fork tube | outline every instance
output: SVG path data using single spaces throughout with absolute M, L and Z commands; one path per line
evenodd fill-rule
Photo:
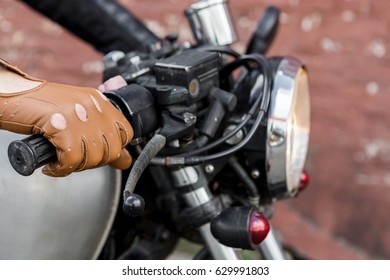
M 284 255 L 283 250 L 274 232 L 271 226 L 271 228 L 265 240 L 259 245 L 259 249 L 264 258 L 268 260 L 285 260 L 285 256 Z
M 172 173 L 175 185 L 180 191 L 188 207 L 196 211 L 196 208 L 201 209 L 201 211 L 205 213 L 205 217 L 201 217 L 202 221 L 198 227 L 198 229 L 203 239 L 206 246 L 214 259 L 229 260 L 236 260 L 240 259 L 239 254 L 232 248 L 226 246 L 218 242 L 213 236 L 210 229 L 210 220 L 218 214 L 215 209 L 216 208 L 211 207 L 213 197 L 209 189 L 207 180 L 201 167 L 196 167 L 190 166 L 174 170 Z M 195 223 L 199 223 L 199 221 L 194 221 Z
M 207 247 L 209 251 L 213 257 L 213 259 L 220 260 L 238 260 L 241 258 L 240 257 L 237 251 L 230 247 L 228 247 L 218 242 L 214 237 L 211 232 L 210 227 L 210 223 L 207 223 L 199 228 L 199 230 Z

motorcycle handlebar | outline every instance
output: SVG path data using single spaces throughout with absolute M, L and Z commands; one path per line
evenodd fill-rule
M 21 140 L 16 140 L 11 142 L 8 148 L 8 157 L 11 164 L 14 169 L 20 174 L 24 176 L 28 176 L 32 174 L 36 169 L 48 163 L 56 160 L 56 152 L 55 148 L 45 137 L 41 135 L 36 134 L 25 138 Z
M 124 52 L 129 52 L 137 50 L 148 51 L 152 46 L 161 41 L 161 39 L 145 26 L 140 20 L 117 1 L 109 0 L 85 0 L 81 1 L 77 0 L 58 1 L 44 0 L 21 0 L 25 3 L 37 11 L 48 17 L 67 29 L 72 33 L 91 45 L 104 54 L 114 50 L 120 50 Z
M 105 94 L 119 111 L 121 111 L 131 124 L 134 131 L 134 138 L 140 138 L 153 132 L 158 126 L 158 120 L 154 105 L 154 99 L 150 92 L 143 87 L 136 84 L 132 84 L 114 91 L 106 92 Z M 56 150 L 52 143 L 42 135 L 36 134 L 27 137 L 21 140 L 11 142 L 8 148 L 8 158 L 13 168 L 20 174 L 24 176 L 29 176 L 38 168 L 50 162 L 56 161 Z

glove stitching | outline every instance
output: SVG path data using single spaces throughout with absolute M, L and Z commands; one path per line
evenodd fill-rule
M 102 162 L 98 165 L 104 165 L 108 163 L 111 157 L 111 151 L 109 143 L 107 138 L 103 132 L 101 134 L 103 145 L 103 149 L 106 154 L 107 152 L 107 157 L 105 161 L 104 154 L 103 155 Z
M 82 147 L 83 159 L 82 161 L 76 169 L 75 171 L 80 171 L 84 169 L 87 165 L 88 161 L 88 143 L 85 137 L 81 137 L 81 143 Z
M 0 93 L 0 96 L 6 98 L 10 98 L 26 94 L 34 92 L 40 89 L 47 84 L 47 81 L 36 80 L 32 80 L 32 81 L 41 82 L 41 84 L 31 89 L 23 91 L 21 91 L 14 93 Z
M 124 143 L 121 143 L 121 147 L 124 148 L 127 144 L 129 141 L 129 136 L 128 132 L 125 127 L 121 122 L 116 121 L 115 123 L 115 127 L 118 134 L 121 140 L 123 141 L 122 138 L 121 130 L 123 130 L 125 132 L 126 136 L 126 141 L 125 139 Z

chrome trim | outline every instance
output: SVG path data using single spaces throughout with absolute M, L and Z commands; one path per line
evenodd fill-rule
M 197 183 L 199 179 L 199 175 L 194 167 L 189 166 L 189 167 L 180 168 L 180 169 L 173 171 L 172 172 L 175 187 L 182 187 L 190 185 Z
M 258 247 L 263 257 L 267 260 L 284 260 L 286 259 L 281 245 L 276 236 L 272 228 L 272 226 L 266 238 Z
M 299 182 L 292 182 L 290 174 L 296 175 L 297 172 L 302 172 L 303 166 L 301 166 L 304 162 L 306 157 L 308 145 L 308 135 L 310 130 L 302 132 L 305 129 L 293 129 L 293 125 L 291 120 L 304 120 L 310 127 L 310 107 L 309 94 L 305 87 L 301 92 L 296 92 L 297 82 L 297 77 L 303 70 L 306 76 L 306 71 L 304 65 L 299 61 L 290 57 L 286 57 L 281 60 L 274 79 L 274 85 L 272 90 L 268 115 L 266 156 L 267 170 L 267 179 L 268 185 L 274 199 L 294 196 L 298 190 Z M 300 143 L 294 143 L 301 145 L 294 147 L 300 154 L 298 163 L 289 162 L 290 153 L 294 152 L 291 148 L 291 137 L 299 138 Z M 300 107 L 302 116 L 297 117 L 295 105 Z M 297 104 L 297 97 L 302 102 Z
M 241 258 L 237 250 L 233 248 L 225 246 L 215 239 L 211 232 L 210 227 L 210 223 L 207 223 L 199 228 L 200 233 L 209 251 L 215 260 L 237 260 L 241 259 Z
M 204 0 L 193 4 L 185 11 L 185 13 L 188 19 L 195 38 L 199 44 L 209 44 L 218 46 L 229 45 L 235 42 L 237 38 L 228 5 L 228 0 Z
M 226 246 L 218 242 L 214 237 L 211 232 L 210 223 L 206 223 L 198 228 L 199 232 L 203 239 L 205 244 L 213 258 L 213 259 L 234 260 L 241 259 L 235 249 Z M 196 169 L 196 168 L 189 166 L 172 172 L 173 177 L 175 186 L 179 188 L 186 186 L 193 187 L 197 184 L 202 184 L 198 181 L 203 179 L 203 173 L 200 168 L 200 175 Z M 207 184 L 186 193 L 182 194 L 183 197 L 186 203 L 189 208 L 195 208 L 200 206 L 206 203 L 211 201 L 213 197 L 207 185 Z
M 191 207 L 195 208 L 204 204 L 208 202 L 212 199 L 212 196 L 208 190 L 202 187 L 190 192 L 183 194 L 183 197 L 187 203 L 188 206 Z

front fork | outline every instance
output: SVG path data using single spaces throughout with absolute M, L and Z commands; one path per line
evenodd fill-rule
M 266 238 L 258 247 L 258 248 L 262 255 L 266 260 L 285 260 L 284 252 L 280 243 L 275 234 L 271 226 L 271 228 Z
M 190 166 L 174 170 L 172 173 L 175 187 L 179 190 L 187 205 L 191 209 L 195 212 L 198 211 L 205 214 L 203 216 L 203 221 L 198 225 L 198 229 L 202 237 L 207 248 L 214 259 L 229 260 L 237 260 L 241 258 L 237 250 L 226 246 L 217 241 L 212 234 L 210 228 L 210 220 L 220 213 L 214 208 L 209 206 L 214 205 L 212 201 L 213 197 L 208 186 L 208 182 L 203 170 L 200 166 Z M 258 247 L 258 249 L 266 260 L 285 260 L 283 250 L 272 228 L 271 229 L 266 238 Z
M 213 198 L 208 186 L 208 182 L 201 168 L 197 166 L 195 167 L 190 166 L 188 167 L 181 168 L 172 172 L 175 187 L 178 188 L 188 207 L 193 211 L 195 216 L 200 216 L 200 222 L 197 222 L 199 231 L 207 248 L 214 259 L 227 260 L 236 260 L 240 259 L 238 252 L 234 249 L 226 246 L 218 242 L 213 236 L 210 229 L 210 220 L 218 214 L 217 210 L 213 206 L 214 204 L 212 200 Z

